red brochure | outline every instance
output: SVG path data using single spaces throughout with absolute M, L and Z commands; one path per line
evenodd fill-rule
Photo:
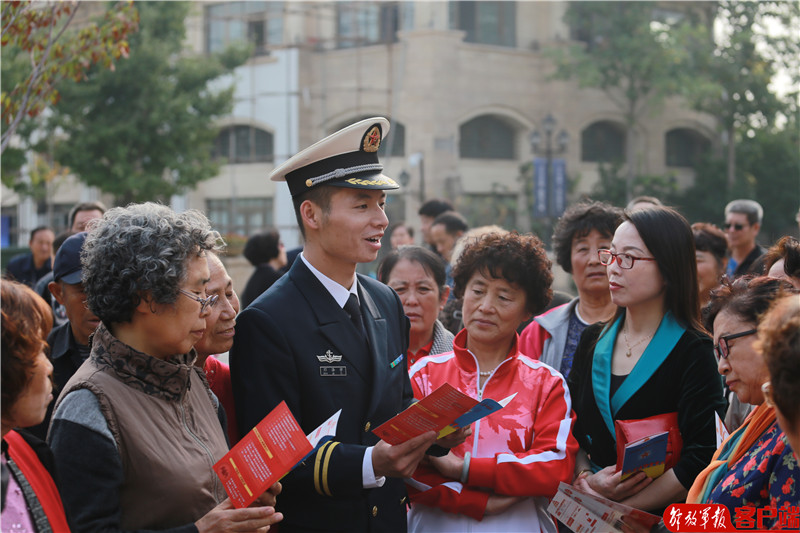
M 491 399 L 484 399 L 481 403 L 446 383 L 430 394 L 372 431 L 387 443 L 394 445 L 399 444 L 428 431 L 437 431 L 440 438 L 483 417 L 504 407 L 515 397 L 516 393 L 499 402 Z
M 238 508 L 247 507 L 305 457 L 313 451 L 313 447 L 285 403 L 283 401 L 257 425 L 219 461 L 214 466 L 214 470 L 223 483 L 226 491 L 234 506 Z

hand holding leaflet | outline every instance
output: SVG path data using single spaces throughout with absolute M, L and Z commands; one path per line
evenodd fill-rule
M 561 482 L 558 491 L 551 501 L 547 510 L 575 533 L 622 533 L 624 524 L 633 521 L 648 530 L 661 521 L 660 517 L 631 507 L 584 492 L 571 485 Z
M 341 409 L 306 437 L 284 402 L 282 402 L 263 419 L 213 467 L 222 482 L 231 501 L 236 508 L 243 508 L 248 506 L 266 490 L 312 453 L 319 442 L 330 439 L 335 434 Z
M 485 399 L 479 402 L 445 383 L 430 394 L 372 431 L 385 442 L 394 445 L 399 444 L 428 431 L 438 431 L 438 439 L 457 430 L 506 406 L 514 397 L 516 393 L 499 402 L 491 399 Z

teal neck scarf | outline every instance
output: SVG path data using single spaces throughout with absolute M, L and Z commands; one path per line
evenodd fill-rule
M 655 334 L 631 372 L 611 398 L 610 394 L 611 372 L 611 362 L 614 346 L 623 317 L 618 318 L 612 325 L 604 330 L 597 342 L 594 352 L 592 372 L 592 382 L 595 399 L 602 417 L 611 435 L 615 437 L 614 417 L 623 405 L 642 387 L 661 365 L 673 349 L 685 331 L 677 322 L 669 310 L 664 316 Z

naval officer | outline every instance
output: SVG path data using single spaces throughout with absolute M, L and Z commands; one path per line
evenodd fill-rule
M 235 344 L 231 352 L 232 381 L 239 427 L 246 433 L 283 400 L 307 434 L 342 408 L 335 438 L 322 446 L 282 481 L 284 488 L 279 504 L 284 516 L 280 531 L 406 531 L 406 495 L 403 478 L 410 476 L 436 436 L 430 432 L 393 447 L 372 434 L 372 430 L 411 404 L 412 392 L 404 359 L 408 346 L 408 325 L 400 300 L 390 288 L 356 272 L 357 264 L 375 261 L 388 223 L 385 211 L 386 191 L 400 186 L 384 174 L 376 153 L 390 126 L 386 118 L 376 117 L 348 126 L 298 153 L 272 172 L 271 180 L 288 183 L 298 223 L 305 240 L 303 252 L 288 272 L 238 316 Z

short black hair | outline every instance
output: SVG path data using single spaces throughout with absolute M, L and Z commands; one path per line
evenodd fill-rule
M 462 215 L 454 211 L 446 211 L 435 218 L 430 227 L 437 225 L 443 225 L 448 234 L 453 235 L 459 232 L 466 232 L 469 228 L 467 221 Z
M 558 221 L 553 234 L 553 246 L 557 262 L 565 272 L 572 273 L 571 256 L 573 240 L 584 237 L 594 229 L 605 237 L 612 238 L 616 229 L 622 221 L 622 210 L 607 203 L 595 201 L 585 201 L 570 206 Z
M 243 255 L 254 267 L 268 262 L 278 256 L 280 251 L 280 236 L 278 231 L 272 227 L 268 229 L 252 236 L 247 241 L 243 251 Z
M 37 232 L 48 230 L 53 231 L 51 227 L 44 225 L 43 226 L 39 226 L 33 229 L 30 233 L 29 242 L 33 240 Z
M 418 215 L 434 218 L 447 211 L 453 211 L 454 209 L 453 205 L 448 201 L 443 199 L 432 199 L 423 203 L 418 212 Z
M 334 192 L 337 188 L 330 185 L 322 184 L 292 198 L 297 223 L 299 227 L 302 236 L 305 238 L 305 230 L 300 211 L 300 207 L 306 199 L 318 205 L 326 214 L 330 212 L 330 202 Z
M 78 213 L 82 211 L 93 211 L 97 210 L 104 214 L 107 209 L 103 203 L 98 201 L 93 202 L 84 202 L 76 204 L 69 212 L 69 222 L 70 228 L 73 226 L 75 218 Z
M 440 292 L 443 291 L 446 284 L 446 267 L 444 261 L 439 255 L 424 247 L 415 245 L 407 245 L 389 253 L 381 262 L 378 268 L 378 279 L 386 285 L 392 272 L 401 259 L 405 259 L 411 262 L 417 263 L 422 266 L 425 271 L 432 276 Z

